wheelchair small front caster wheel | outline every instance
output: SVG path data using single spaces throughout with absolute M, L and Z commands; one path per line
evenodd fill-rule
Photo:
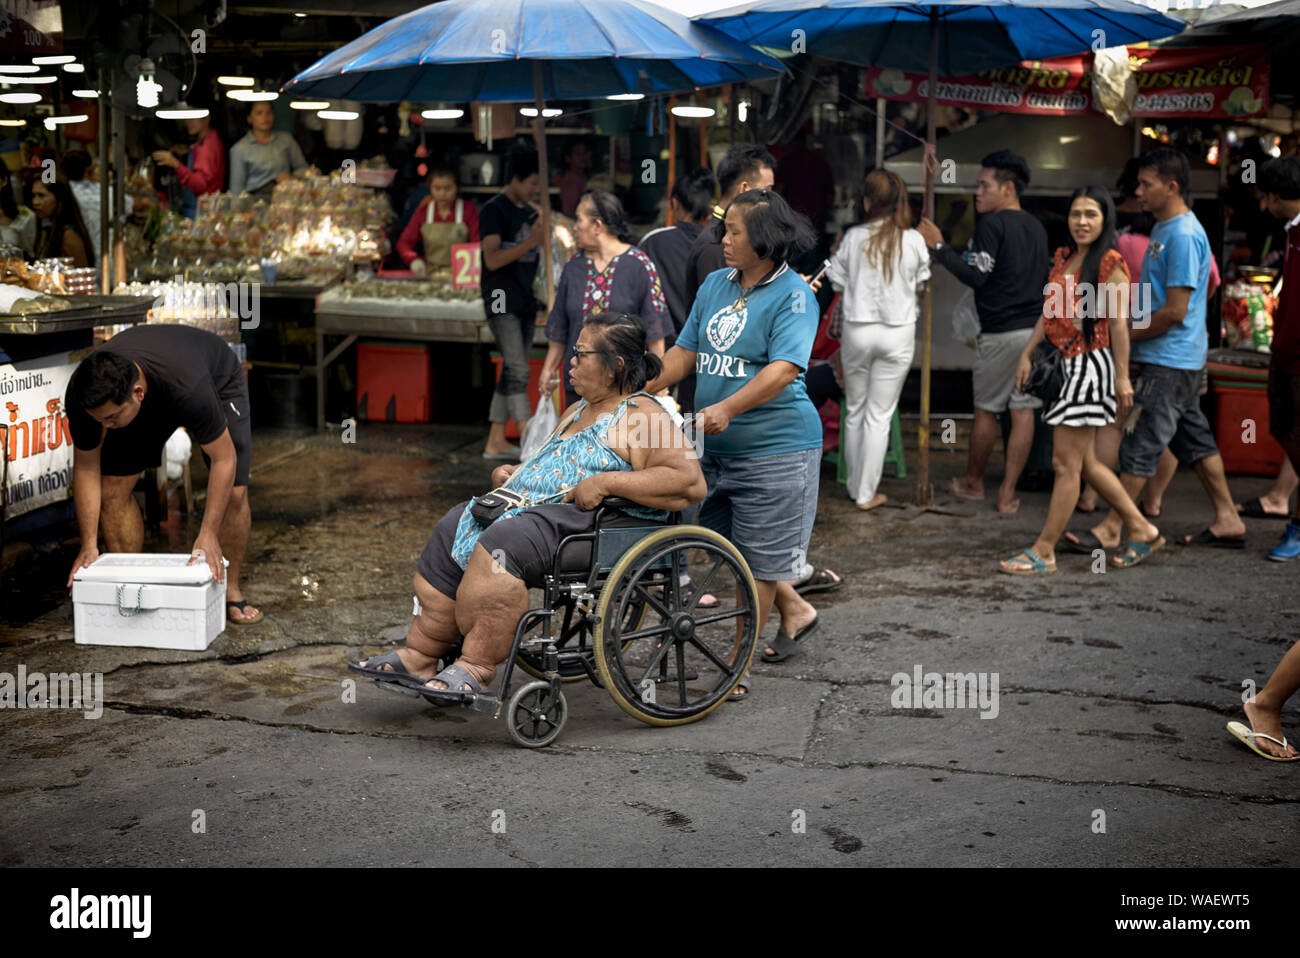
M 514 692 L 509 700 L 506 711 L 509 733 L 514 743 L 527 748 L 536 748 L 548 745 L 557 738 L 567 718 L 567 704 L 563 692 L 553 692 L 551 682 L 539 680 L 527 683 Z

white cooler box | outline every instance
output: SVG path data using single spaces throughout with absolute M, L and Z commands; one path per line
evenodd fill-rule
M 164 554 L 103 554 L 89 567 L 76 571 L 73 587 L 75 643 L 204 651 L 224 629 L 226 584 L 216 582 L 204 561 L 189 567 L 190 555 Z

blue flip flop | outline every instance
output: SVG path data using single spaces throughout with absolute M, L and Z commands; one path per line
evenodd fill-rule
M 1163 547 L 1166 543 L 1164 536 L 1159 536 L 1149 544 L 1132 540 L 1124 542 L 1124 553 L 1113 557 L 1112 564 L 1118 568 L 1130 568 L 1144 561 L 1153 553 Z
M 1049 565 L 1032 549 L 1025 549 L 1019 554 L 1000 564 L 999 570 L 1005 573 L 1015 575 L 1036 575 L 1053 574 L 1058 570 L 1055 560 Z

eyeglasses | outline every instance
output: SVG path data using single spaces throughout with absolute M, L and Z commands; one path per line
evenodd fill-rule
M 604 354 L 605 350 L 584 350 L 575 348 L 573 351 L 580 361 L 583 356 L 588 355 Z

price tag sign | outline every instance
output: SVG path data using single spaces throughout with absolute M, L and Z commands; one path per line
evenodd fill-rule
M 479 289 L 481 277 L 481 251 L 479 243 L 456 244 L 451 247 L 452 285 L 454 289 Z

